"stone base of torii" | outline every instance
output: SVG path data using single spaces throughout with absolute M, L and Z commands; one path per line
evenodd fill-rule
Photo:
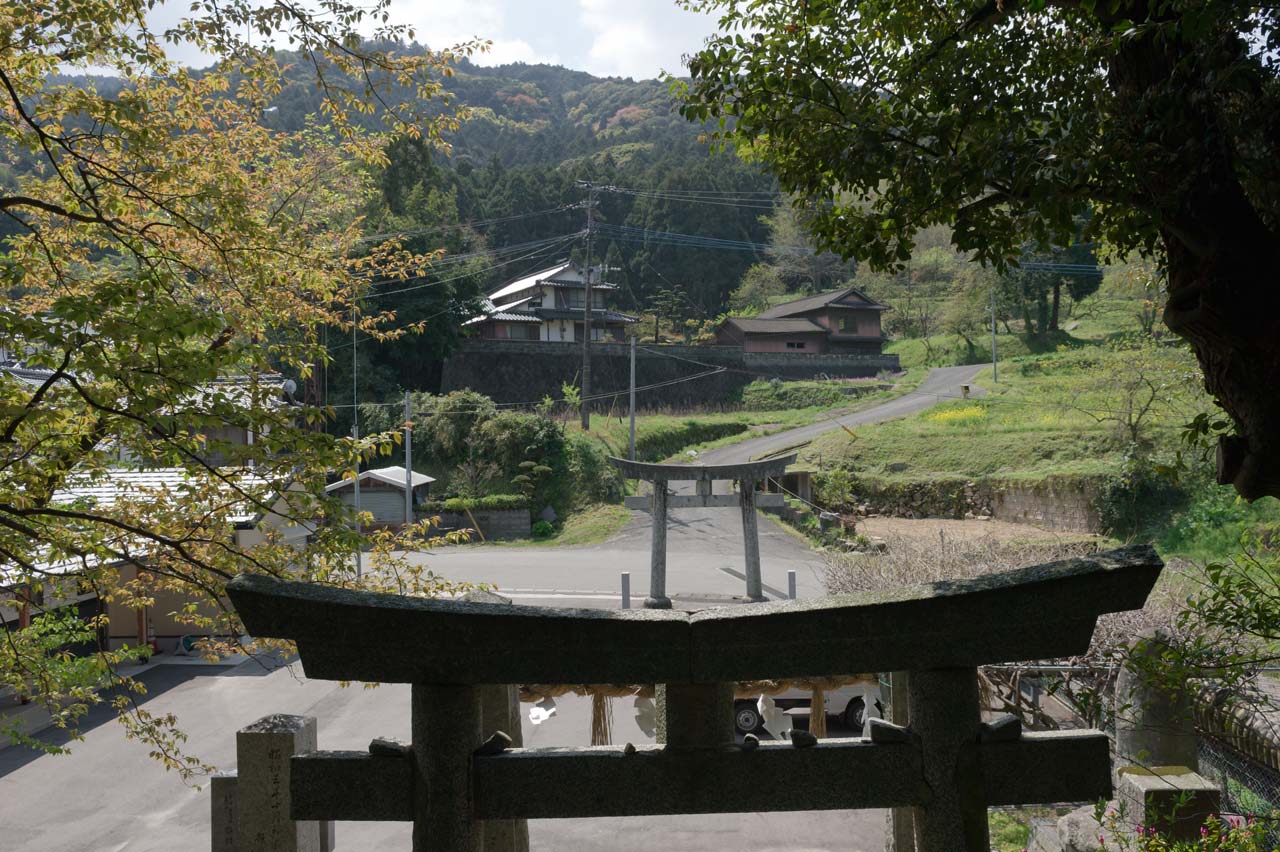
M 627 497 L 626 507 L 650 511 L 652 519 L 651 570 L 649 594 L 642 605 L 652 609 L 670 609 L 672 604 L 666 592 L 666 547 L 668 510 L 682 508 L 723 508 L 740 507 L 743 521 L 746 597 L 753 602 L 764 601 L 756 511 L 757 507 L 782 504 L 782 495 L 755 493 L 758 484 L 769 478 L 780 477 L 797 456 L 792 455 L 741 464 L 713 465 L 652 464 L 611 457 L 610 461 L 629 478 L 646 481 L 652 485 L 652 497 Z M 694 482 L 696 492 L 691 495 L 669 495 L 669 482 Z M 739 494 L 715 495 L 713 486 L 716 481 L 736 481 Z

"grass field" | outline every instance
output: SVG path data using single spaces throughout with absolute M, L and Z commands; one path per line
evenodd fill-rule
M 1220 558 L 1236 549 L 1244 531 L 1280 523 L 1280 502 L 1270 497 L 1249 505 L 1237 499 L 1229 487 L 1213 485 L 1209 458 L 1184 451 L 1188 468 L 1177 482 L 1163 471 L 1179 453 L 1183 428 L 1197 413 L 1213 410 L 1191 353 L 1179 344 L 1130 344 L 1119 338 L 1105 338 L 1039 355 L 1024 355 L 1001 362 L 998 383 L 987 368 L 973 382 L 987 392 L 984 398 L 943 401 L 926 412 L 901 420 L 860 427 L 853 438 L 841 431 L 825 435 L 801 453 L 802 461 L 824 471 L 842 469 L 858 477 L 892 484 L 951 479 L 1037 480 L 1053 476 L 1090 476 L 1127 485 L 1107 490 L 1120 495 L 1109 516 L 1126 518 L 1133 536 L 1155 541 L 1163 553 L 1201 560 Z

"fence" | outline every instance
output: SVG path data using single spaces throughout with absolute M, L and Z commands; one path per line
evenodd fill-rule
M 1220 788 L 1222 795 L 1222 809 L 1224 813 L 1246 815 L 1270 815 L 1280 809 L 1280 772 L 1262 764 L 1213 737 L 1200 736 L 1198 744 L 1199 773 L 1214 781 Z M 1269 829 L 1267 837 L 1268 848 L 1280 848 L 1280 825 L 1274 825 Z
M 290 758 L 288 776 L 272 794 L 286 790 L 294 820 L 412 820 L 415 851 L 481 851 L 488 821 L 665 814 L 910 807 L 918 852 L 988 852 L 987 806 L 1104 798 L 1112 792 L 1108 738 L 1098 731 L 1023 733 L 1014 719 L 980 724 L 977 665 L 1068 656 L 1085 652 L 1100 613 L 1141 608 L 1163 565 L 1150 547 L 1130 547 L 1086 559 L 1073 559 L 982 578 L 901 589 L 877 598 L 847 597 L 743 605 L 694 613 L 665 610 L 590 611 L 401 598 L 245 575 L 228 584 L 230 596 L 251 635 L 295 640 L 305 673 L 311 678 L 411 684 L 412 746 L 378 753 L 305 751 Z M 734 747 L 733 682 L 837 675 L 851 671 L 908 671 L 908 728 L 873 723 L 870 737 Z M 482 724 L 485 685 L 536 683 L 657 684 L 660 745 L 555 749 L 509 749 Z M 241 827 L 265 804 L 241 796 L 237 804 Z

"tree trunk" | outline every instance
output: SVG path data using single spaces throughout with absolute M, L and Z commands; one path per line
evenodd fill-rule
M 1061 279 L 1056 279 L 1052 287 L 1052 300 L 1048 328 L 1051 332 L 1059 330 L 1059 322 L 1061 291 L 1062 284 Z
M 1232 134 L 1217 111 L 1217 102 L 1203 90 L 1207 69 L 1200 67 L 1191 43 L 1148 36 L 1127 41 L 1112 62 L 1109 75 L 1118 103 L 1115 115 L 1124 117 L 1118 131 L 1144 156 L 1133 161 L 1137 185 L 1146 196 L 1143 206 L 1155 214 L 1167 253 L 1169 296 L 1164 313 L 1165 325 L 1192 345 L 1203 371 L 1206 389 L 1228 413 L 1237 433 L 1221 439 L 1218 450 L 1218 480 L 1251 501 L 1266 495 L 1280 496 L 1280 395 L 1275 388 L 1280 372 L 1280 289 L 1274 280 L 1280 238 L 1253 206 L 1237 176 Z

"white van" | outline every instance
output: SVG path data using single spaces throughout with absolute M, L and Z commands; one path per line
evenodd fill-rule
M 867 677 L 826 693 L 825 700 L 827 715 L 836 717 L 853 736 L 861 736 L 865 720 L 865 695 L 869 692 L 874 695 L 879 695 L 879 682 L 873 677 Z M 756 697 L 735 700 L 734 716 L 735 728 L 739 734 L 753 733 L 763 729 L 763 720 Z M 809 709 L 813 693 L 807 690 L 791 689 L 771 696 L 776 706 L 783 710 Z M 878 697 L 874 702 L 873 717 L 882 717 L 883 708 Z

